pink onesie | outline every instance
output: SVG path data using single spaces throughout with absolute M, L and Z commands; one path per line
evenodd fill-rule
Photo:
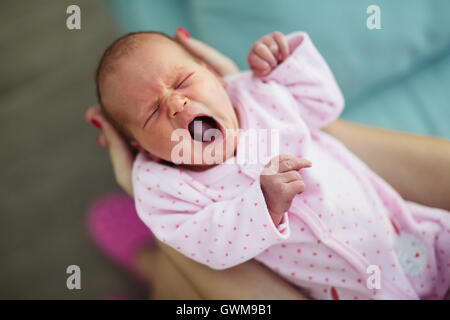
M 228 94 L 239 116 L 241 128 L 277 129 L 279 133 L 279 153 L 305 157 L 312 162 L 313 167 L 300 170 L 307 189 L 295 197 L 289 210 L 278 227 L 273 224 L 264 199 L 259 180 L 260 173 L 265 163 L 255 163 L 246 158 L 250 146 L 239 141 L 235 157 L 202 173 L 156 163 L 139 154 L 133 166 L 133 183 L 137 212 L 142 220 L 160 240 L 192 259 L 215 269 L 226 269 L 254 258 L 304 290 L 313 299 L 442 299 L 450 285 L 450 213 L 441 209 L 427 207 L 403 200 L 397 192 L 338 141 L 320 129 L 337 119 L 343 108 L 343 98 L 331 72 L 306 33 L 296 32 L 288 36 L 291 55 L 265 78 L 255 78 L 250 71 L 226 77 Z

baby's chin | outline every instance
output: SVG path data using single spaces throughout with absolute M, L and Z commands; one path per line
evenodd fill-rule
M 193 117 L 192 121 L 186 124 L 187 129 L 183 128 L 179 128 L 173 131 L 170 137 L 170 141 L 161 143 L 155 152 L 144 152 L 148 157 L 156 161 L 174 165 L 181 166 L 194 171 L 203 171 L 220 164 L 226 162 L 229 158 L 234 156 L 237 146 L 239 131 L 234 129 L 229 129 L 225 123 L 215 117 L 204 114 L 198 114 Z
M 188 169 L 195 171 L 202 171 L 223 163 L 235 154 L 235 146 L 227 143 L 226 139 L 220 137 L 206 142 L 191 141 L 189 149 L 185 149 L 181 152 L 173 151 L 169 161 L 176 165 L 180 165 Z

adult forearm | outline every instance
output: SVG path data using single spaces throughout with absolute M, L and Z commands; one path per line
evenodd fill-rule
M 450 210 L 450 171 L 450 141 L 441 138 L 421 136 L 385 129 L 378 128 L 357 124 L 342 120 L 338 120 L 333 123 L 323 130 L 341 141 L 344 145 L 391 185 L 407 200 L 414 201 L 426 205 Z
M 207 299 L 234 299 L 239 300 L 243 299 L 254 300 L 280 299 L 287 300 L 306 299 L 306 297 L 295 287 L 256 261 L 251 260 L 235 267 L 224 270 L 214 270 L 185 257 L 163 243 L 159 242 L 161 248 L 178 269 L 189 281 L 202 298 Z

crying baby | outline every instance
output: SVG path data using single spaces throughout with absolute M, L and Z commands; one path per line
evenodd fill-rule
M 450 250 L 445 247 L 450 241 L 450 219 L 447 211 L 405 201 L 397 192 L 338 141 L 321 130 L 339 117 L 344 107 L 343 97 L 330 69 L 305 32 L 296 32 L 286 36 L 279 32 L 269 34 L 256 41 L 248 55 L 249 70 L 222 78 L 204 62 L 192 56 L 172 38 L 157 32 L 140 32 L 126 35 L 115 41 L 105 52 L 98 67 L 96 79 L 99 102 L 106 117 L 139 152 L 132 167 L 133 191 L 138 215 L 158 239 L 190 258 L 215 269 L 229 268 L 251 259 L 256 259 L 304 290 L 311 297 L 317 299 L 402 299 L 443 298 L 450 284 Z M 375 285 L 368 285 L 368 269 L 377 271 Z M 267 131 L 277 134 L 258 134 Z

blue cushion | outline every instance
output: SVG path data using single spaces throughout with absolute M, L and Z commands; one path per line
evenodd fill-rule
M 347 0 L 343 1 L 329 0 L 314 1 L 308 0 L 257 0 L 253 1 L 231 0 L 137 0 L 131 1 L 113 0 L 108 2 L 119 21 L 123 32 L 142 30 L 157 30 L 172 34 L 178 26 L 183 26 L 195 37 L 211 45 L 236 61 L 241 69 L 247 69 L 246 56 L 253 42 L 265 34 L 277 30 L 287 33 L 299 30 L 307 31 L 331 67 L 347 101 L 346 117 L 367 123 L 421 133 L 448 135 L 449 130 L 439 123 L 439 113 L 448 112 L 448 100 L 444 100 L 447 90 L 439 84 L 448 84 L 450 73 L 447 68 L 441 69 L 450 51 L 450 19 L 446 16 L 450 10 L 450 1 L 446 0 L 376 0 L 381 9 L 381 30 L 369 30 L 366 26 L 367 8 L 374 0 Z M 420 93 L 420 99 L 414 100 L 405 86 L 420 82 L 426 73 L 431 81 L 423 84 L 430 88 Z M 408 115 L 416 107 L 408 103 L 433 103 L 432 109 L 440 110 L 413 120 L 418 115 Z M 431 110 L 429 105 L 422 105 L 417 111 Z M 368 105 L 377 105 L 378 98 L 384 103 L 375 108 Z M 435 73 L 441 81 L 434 86 Z M 396 96 L 395 100 L 382 97 L 386 96 Z M 385 116 L 388 112 L 392 113 L 389 118 Z M 437 62 L 441 67 L 433 67 Z M 420 79 L 414 80 L 417 75 Z
M 360 100 L 354 101 L 354 105 L 347 106 L 342 117 L 352 121 L 419 134 L 440 136 L 450 139 L 450 58 L 450 54 L 417 71 L 412 75 L 379 88 Z
M 179 0 L 170 0 L 166 1 L 158 0 L 135 0 L 131 1 L 125 0 L 111 0 L 106 2 L 117 19 L 119 24 L 120 30 L 122 34 L 130 32 L 149 30 L 160 31 L 172 35 L 176 28 L 180 26 L 188 26 L 188 15 L 186 10 L 186 6 L 189 1 Z

